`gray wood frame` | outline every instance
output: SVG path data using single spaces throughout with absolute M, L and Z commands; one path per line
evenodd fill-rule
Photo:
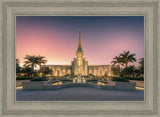
M 159 77 L 160 68 L 159 57 L 159 30 L 159 21 L 158 23 L 160 12 L 158 11 L 160 2 L 158 0 L 114 0 L 110 1 L 104 0 L 49 0 L 44 1 L 36 0 L 0 0 L 0 18 L 1 22 L 0 35 L 0 49 L 1 53 L 0 60 L 0 95 L 0 116 L 4 117 L 27 116 L 33 116 L 37 117 L 42 116 L 46 117 L 49 116 L 105 116 L 120 117 L 124 116 L 143 117 L 147 116 L 152 117 L 156 117 L 160 116 L 158 111 L 160 108 L 160 101 L 159 91 L 160 86 Z M 16 74 L 15 65 L 16 54 L 15 47 L 16 49 L 15 26 L 15 18 L 20 15 L 26 16 L 31 15 L 39 16 L 37 15 L 50 16 L 80 16 L 102 16 L 106 15 L 108 16 L 112 15 L 125 16 L 145 16 L 145 101 L 98 101 L 46 101 L 36 102 L 32 101 L 28 102 L 22 101 L 15 101 L 15 78 Z

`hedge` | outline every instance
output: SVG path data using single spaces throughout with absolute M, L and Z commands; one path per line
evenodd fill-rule
M 28 77 L 16 77 L 16 80 L 30 80 L 34 78 Z
M 36 77 L 32 79 L 30 80 L 32 81 L 47 81 L 47 78 L 43 77 Z
M 122 77 L 114 77 L 113 76 L 112 81 L 121 82 L 129 82 L 126 78 Z
M 144 81 L 144 77 L 124 77 L 125 79 L 130 80 L 137 80 Z

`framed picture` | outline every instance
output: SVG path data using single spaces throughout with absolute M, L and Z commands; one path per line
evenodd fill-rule
M 16 93 L 16 101 L 144 101 L 144 28 L 144 16 L 16 16 Z M 80 26 L 82 30 L 79 30 Z
M 81 0 L 73 1 L 44 1 L 9 1 L 1 1 L 1 39 L 1 82 L 1 116 L 78 116 L 114 116 L 118 117 L 123 116 L 150 116 L 159 117 L 159 76 L 158 72 L 159 68 L 159 42 L 158 38 L 159 30 L 158 15 L 159 1 L 137 1 L 133 2 L 129 1 L 86 1 Z

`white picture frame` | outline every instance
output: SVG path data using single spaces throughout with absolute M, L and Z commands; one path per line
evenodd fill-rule
M 160 66 L 159 59 L 159 32 L 159 19 L 158 15 L 160 15 L 158 10 L 160 2 L 159 0 L 148 1 L 150 0 L 137 0 L 133 1 L 127 0 L 114 0 L 112 1 L 102 0 L 53 0 L 55 1 L 49 0 L 45 1 L 35 0 L 0 0 L 0 17 L 1 21 L 0 36 L 1 51 L 0 62 L 0 95 L 1 93 L 0 100 L 0 116 L 3 117 L 7 116 L 8 117 L 25 116 L 29 117 L 33 116 L 37 117 L 42 116 L 46 117 L 51 116 L 104 116 L 120 117 L 124 116 L 143 117 L 147 116 L 154 117 L 160 117 L 159 110 L 160 105 L 159 100 L 160 100 L 159 93 L 160 84 L 159 79 Z M 16 88 L 15 84 L 16 80 L 16 68 L 15 70 L 16 52 L 16 16 L 42 16 L 47 16 L 110 16 L 144 16 L 145 22 L 144 35 L 145 33 L 145 51 L 144 55 L 145 61 L 145 71 L 144 78 L 145 80 L 144 101 L 35 101 L 16 101 Z

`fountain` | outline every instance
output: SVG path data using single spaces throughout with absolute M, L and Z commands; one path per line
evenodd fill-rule
M 86 83 L 86 82 L 85 78 L 80 75 L 82 74 L 79 74 L 77 78 L 76 76 L 73 80 L 73 83 Z

